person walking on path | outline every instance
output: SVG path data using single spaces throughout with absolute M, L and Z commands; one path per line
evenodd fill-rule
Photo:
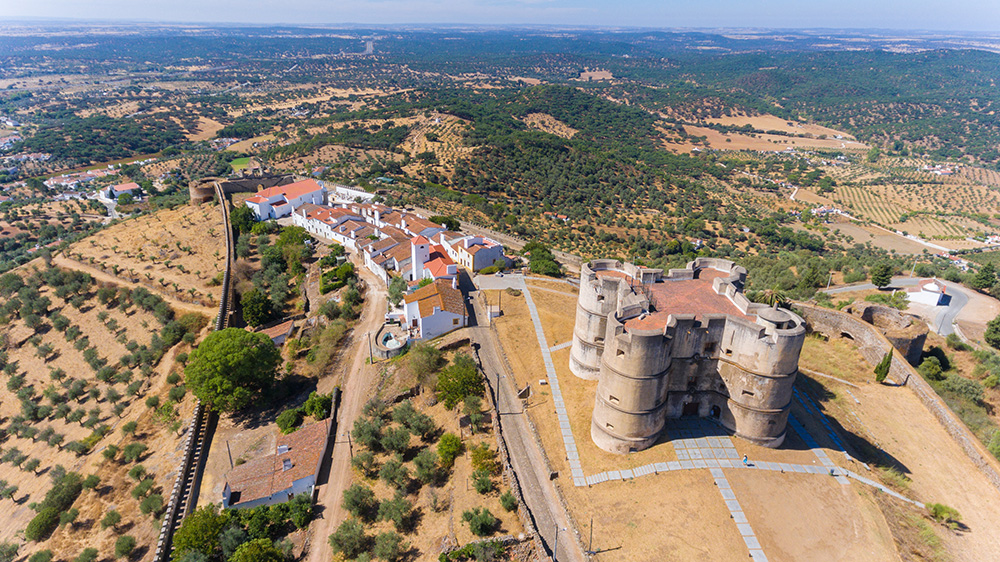
M 749 464 L 747 455 L 745 454 L 743 457 L 742 461 L 745 467 L 749 467 Z

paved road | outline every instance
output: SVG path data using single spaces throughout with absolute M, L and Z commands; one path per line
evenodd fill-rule
M 966 289 L 960 285 L 947 281 L 937 280 L 949 288 L 945 298 L 947 302 L 936 315 L 931 329 L 940 335 L 946 336 L 954 332 L 953 324 L 958 315 L 969 300 Z M 874 285 L 870 283 L 859 284 L 829 289 L 824 292 L 832 294 L 861 290 L 876 289 Z M 922 279 L 907 277 L 894 277 L 888 288 L 899 288 L 916 286 Z
M 108 211 L 109 219 L 119 219 L 120 217 L 119 213 L 116 210 L 117 202 L 101 196 L 96 199 L 105 206 Z
M 383 284 L 360 263 L 355 262 L 356 270 L 368 285 L 362 315 L 352 331 L 351 338 L 340 345 L 351 350 L 340 365 L 347 369 L 342 382 L 342 395 L 334 446 L 330 457 L 323 462 L 329 464 L 329 475 L 325 483 L 318 486 L 317 503 L 323 507 L 322 519 L 315 522 L 311 537 L 309 562 L 328 562 L 334 556 L 327 537 L 349 516 L 341 506 L 343 492 L 349 485 L 352 479 L 351 460 L 352 456 L 345 432 L 349 431 L 368 399 L 372 382 L 378 373 L 378 368 L 367 364 L 368 354 L 367 333 L 376 331 L 383 321 L 387 295 Z M 333 376 L 327 376 L 319 382 L 320 392 L 330 392 L 335 381 Z
M 500 394 L 498 402 L 501 418 L 502 431 L 509 450 L 512 465 L 518 477 L 526 504 L 531 512 L 537 528 L 550 553 L 555 545 L 557 532 L 562 534 L 558 543 L 557 562 L 584 562 L 585 558 L 577 543 L 566 530 L 570 529 L 569 520 L 557 496 L 542 453 L 528 425 L 521 401 L 516 398 L 512 374 L 507 373 L 498 351 L 499 344 L 493 332 L 485 323 L 487 317 L 479 298 L 474 298 L 470 316 L 474 315 L 476 325 L 469 328 L 470 337 L 478 346 L 478 354 L 486 375 Z M 517 282 L 506 278 L 508 282 Z

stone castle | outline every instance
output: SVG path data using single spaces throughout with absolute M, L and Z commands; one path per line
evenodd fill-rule
M 598 380 L 590 434 L 597 445 L 608 452 L 626 453 L 647 448 L 656 442 L 667 418 L 694 416 L 713 418 L 740 437 L 765 446 L 776 447 L 783 442 L 800 352 L 806 332 L 803 319 L 789 311 L 750 302 L 743 293 L 747 272 L 743 267 L 723 259 L 698 258 L 682 269 L 672 269 L 667 273 L 613 260 L 595 260 L 583 265 L 570 363 L 571 371 L 580 378 Z

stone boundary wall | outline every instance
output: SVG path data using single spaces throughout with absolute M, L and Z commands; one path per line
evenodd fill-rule
M 210 445 L 210 436 L 204 435 L 211 421 L 211 415 L 204 417 L 204 405 L 198 400 L 188 428 L 183 461 L 178 467 L 176 480 L 165 512 L 153 558 L 154 562 L 166 562 L 172 555 L 172 536 L 181 519 L 194 509 L 189 496 L 195 491 L 188 487 L 189 482 L 192 488 L 201 478 L 200 472 L 204 464 L 200 454 Z M 234 252 L 233 233 L 226 201 L 221 187 L 216 183 L 215 188 L 218 196 L 223 217 L 226 236 L 226 264 L 218 313 L 215 324 L 215 331 L 228 327 L 231 308 L 231 272 Z M 184 513 L 180 512 L 180 503 L 185 502 Z M 197 460 L 195 453 L 200 443 L 201 448 Z
M 946 404 L 934 390 L 899 353 L 894 353 L 890 367 L 889 378 L 898 385 L 910 388 L 937 419 L 970 459 L 999 491 L 1000 489 L 1000 466 L 979 440 Z M 794 307 L 800 316 L 806 320 L 810 330 L 832 336 L 848 335 L 854 339 L 862 356 L 874 367 L 892 347 L 890 343 L 877 328 L 854 316 L 838 311 L 797 302 Z
M 568 531 L 583 552 L 587 552 L 579 532 L 579 526 L 573 515 L 557 482 L 553 482 L 553 487 L 556 495 L 571 527 Z M 548 454 L 540 439 L 539 432 L 529 416 L 524 412 L 525 420 L 530 429 L 532 437 L 542 456 L 546 470 L 550 474 L 554 473 Z M 513 376 L 514 371 L 504 348 L 494 324 L 490 322 L 489 327 L 497 350 L 504 364 L 505 371 Z M 504 452 L 504 473 L 510 475 L 510 481 L 516 482 L 516 475 L 510 465 L 505 442 L 502 448 Z M 522 508 L 530 517 L 530 512 L 524 503 L 519 485 L 515 494 L 519 501 L 519 513 Z M 541 547 L 538 551 L 540 556 L 547 551 Z M 536 530 L 534 534 L 541 545 L 541 540 Z M 490 384 L 489 378 L 485 377 L 488 387 Z M 498 431 L 498 439 L 502 439 L 502 434 Z M 484 298 L 481 292 L 479 298 Z M 499 424 L 498 419 L 494 423 Z M 546 556 L 546 560 L 552 559 Z

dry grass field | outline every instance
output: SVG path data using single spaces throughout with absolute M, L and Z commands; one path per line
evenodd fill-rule
M 809 338 L 804 347 L 800 364 L 805 367 L 849 381 L 857 386 L 849 387 L 828 379 L 814 379 L 812 389 L 821 388 L 820 392 L 812 393 L 826 413 L 849 433 L 883 450 L 908 479 L 904 493 L 918 501 L 943 503 L 959 510 L 965 528 L 958 532 L 936 527 L 944 549 L 955 560 L 988 560 L 1000 558 L 1000 537 L 993 531 L 1000 522 L 1000 493 L 972 463 L 941 425 L 912 392 L 905 388 L 874 384 L 870 365 L 862 359 L 850 340 L 825 341 Z
M 1000 541 L 991 531 L 1000 520 L 997 492 L 964 455 L 944 429 L 908 389 L 871 384 L 871 369 L 848 341 L 808 339 L 801 366 L 855 382 L 860 388 L 850 388 L 822 379 L 803 379 L 799 389 L 808 391 L 835 423 L 850 433 L 840 433 L 851 447 L 862 441 L 880 447 L 903 466 L 910 481 L 899 491 L 922 502 L 941 502 L 958 509 L 968 529 L 956 532 L 934 523 L 920 510 L 881 495 L 856 481 L 844 486 L 826 477 L 726 469 L 727 476 L 770 560 L 964 560 L 992 558 L 1000 553 Z M 595 549 L 610 549 L 614 560 L 734 559 L 746 550 L 707 471 L 670 473 L 581 488 L 573 486 L 547 388 L 536 383 L 544 376 L 534 330 L 523 298 L 504 293 L 503 314 L 495 323 L 520 388 L 530 382 L 534 392 L 526 410 L 536 428 L 585 543 L 593 516 Z M 625 457 L 604 453 L 590 441 L 590 419 L 596 382 L 579 380 L 568 371 L 569 347 L 552 353 L 585 475 L 677 459 L 671 445 L 663 443 Z M 575 297 L 567 284 L 529 280 L 528 284 L 550 346 L 560 345 L 571 338 Z M 752 459 L 815 465 L 816 457 L 791 430 L 785 444 L 777 450 L 762 448 L 734 438 L 738 452 Z M 879 480 L 881 472 L 868 472 L 863 465 L 835 452 L 819 421 L 797 403 L 792 410 L 837 464 Z M 486 291 L 489 302 L 497 302 L 496 291 Z M 652 509 L 648 506 L 678 506 L 670 509 Z
M 221 274 L 225 258 L 225 241 L 221 214 L 217 206 L 208 204 L 195 207 L 187 205 L 123 221 L 71 246 L 66 253 L 68 257 L 86 265 L 94 267 L 132 283 L 139 283 L 153 290 L 179 300 L 205 306 L 215 306 L 220 296 L 220 289 L 215 279 Z
M 5 346 L 5 388 L 0 413 L 9 423 L 3 449 L 5 455 L 23 454 L 20 470 L 12 461 L 0 465 L 0 478 L 17 486 L 0 539 L 13 540 L 35 514 L 28 505 L 41 500 L 51 484 L 50 476 L 57 465 L 84 475 L 96 474 L 101 482 L 94 491 L 85 490 L 72 506 L 80 511 L 74 522 L 58 527 L 49 539 L 25 545 L 22 554 L 49 549 L 68 560 L 87 547 L 96 547 L 103 556 L 111 556 L 115 539 L 124 533 L 136 537 L 139 547 L 133 560 L 150 560 L 159 530 L 159 521 L 140 510 L 140 500 L 153 493 L 167 499 L 183 441 L 175 423 L 190 413 L 193 402 L 188 393 L 174 401 L 169 399 L 167 377 L 179 352 L 191 350 L 185 343 L 172 347 L 159 361 L 133 353 L 152 348 L 163 322 L 152 313 L 119 292 L 114 285 L 94 284 L 60 298 L 51 284 L 42 284 L 36 298 L 48 299 L 47 311 L 38 313 L 43 322 L 32 330 L 27 320 L 13 319 L 0 329 Z M 137 482 L 126 474 L 139 462 L 152 482 L 151 490 L 135 497 L 130 492 Z M 122 450 L 133 442 L 146 446 L 138 461 L 125 462 L 120 452 L 111 461 L 103 453 L 113 446 Z M 104 529 L 98 523 L 111 508 L 123 516 L 118 526 Z M 41 264 L 37 261 L 14 271 L 27 279 Z M 145 400 L 156 395 L 162 404 L 157 411 L 148 407 Z M 98 291 L 110 289 L 114 299 L 103 305 Z M 25 470 L 33 458 L 42 461 L 34 470 Z M 135 431 L 129 435 L 122 428 L 135 421 Z M 76 453 L 78 443 L 88 443 Z
M 530 128 L 553 134 L 563 138 L 572 138 L 578 131 L 546 113 L 529 113 L 521 120 Z
M 706 137 L 705 146 L 721 150 L 782 151 L 789 147 L 797 149 L 820 148 L 843 150 L 867 150 L 867 145 L 846 138 L 841 140 L 835 139 L 803 138 L 769 134 L 758 134 L 754 136 L 741 133 L 733 133 L 725 134 L 709 128 L 685 125 L 684 129 L 689 136 Z M 677 151 L 688 151 L 697 146 L 691 143 L 665 143 L 666 148 Z
M 817 137 L 824 135 L 835 140 L 855 140 L 855 137 L 845 132 L 815 124 L 791 121 L 769 114 L 751 116 L 741 115 L 707 119 L 708 123 L 739 127 L 749 125 L 756 129 L 767 131 L 780 131 L 792 134 L 811 134 Z M 837 139 L 838 135 L 841 139 Z

